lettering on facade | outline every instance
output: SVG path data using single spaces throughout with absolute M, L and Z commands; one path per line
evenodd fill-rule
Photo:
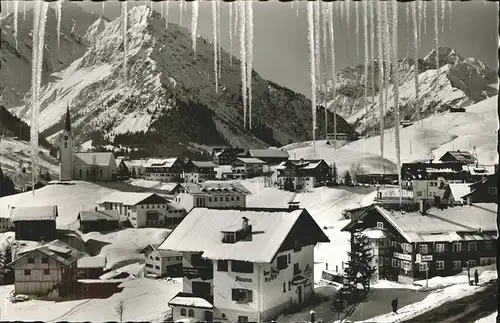
M 252 283 L 252 279 L 251 278 L 247 278 L 238 276 L 235 276 L 235 281 L 237 282 L 241 282 Z
M 264 278 L 265 282 L 270 282 L 278 278 L 278 274 L 270 271 L 264 271 L 263 274 L 264 274 Z
M 394 252 L 393 256 L 395 257 L 393 258 L 397 258 L 399 259 L 408 261 L 412 261 L 412 256 L 407 254 L 403 254 L 395 252 Z
M 425 262 L 430 261 L 432 261 L 432 257 L 433 259 L 432 255 L 422 255 L 421 260 Z

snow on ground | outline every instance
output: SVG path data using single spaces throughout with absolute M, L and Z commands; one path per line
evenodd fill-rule
M 7 175 L 11 176 L 19 173 L 18 170 L 19 161 L 23 161 L 24 166 L 31 162 L 30 152 L 31 146 L 29 142 L 6 137 L 2 137 L 0 144 L 0 162 L 3 170 Z M 39 164 L 42 170 L 48 169 L 51 174 L 59 174 L 59 166 L 56 160 L 49 156 L 48 150 L 40 146 L 38 150 L 44 154 L 40 155 Z
M 167 191 L 171 191 L 178 183 L 169 182 L 165 182 L 155 181 L 143 179 L 132 179 L 127 181 L 128 184 L 135 186 L 150 189 L 162 190 Z
M 115 308 L 119 301 L 123 301 L 124 307 L 123 321 L 162 322 L 170 311 L 167 302 L 182 290 L 182 284 L 177 280 L 154 280 L 143 278 L 129 280 L 122 283 L 123 290 L 106 299 L 92 299 L 62 302 L 57 302 L 37 300 L 32 300 L 20 303 L 10 304 L 6 298 L 12 289 L 14 285 L 0 286 L 0 293 L 2 305 L 0 320 L 5 321 L 32 321 L 59 322 L 63 321 L 78 322 L 90 321 L 97 322 L 106 322 L 119 320 L 115 314 Z
M 134 132 L 148 131 L 151 122 L 153 116 L 141 111 L 140 113 L 139 111 L 126 115 L 125 117 L 121 122 L 114 130 L 114 134 L 121 134 L 129 132 L 135 133 Z
M 144 263 L 136 262 L 131 264 L 130 264 L 108 272 L 100 276 L 99 278 L 105 280 L 112 279 L 116 276 L 122 273 L 126 273 L 130 275 L 132 275 L 136 277 L 139 277 L 144 268 Z
M 92 144 L 92 140 L 89 140 L 85 142 L 80 145 L 80 151 L 84 151 L 83 152 L 87 151 L 91 151 L 93 148 Z
M 387 322 L 393 323 L 400 322 L 410 319 L 438 307 L 447 302 L 465 297 L 473 294 L 485 287 L 481 286 L 470 286 L 467 282 L 467 278 L 464 282 L 455 284 L 435 291 L 429 294 L 423 301 L 411 304 L 412 305 L 405 306 L 398 310 L 398 314 L 389 313 L 372 318 L 371 318 L 362 322 L 376 322 L 380 323 Z M 485 270 L 479 277 L 479 283 L 483 284 L 497 278 L 497 273 L 495 269 L 491 270 Z M 440 279 L 436 279 L 437 282 Z
M 493 323 L 497 321 L 498 311 L 491 314 L 476 321 L 474 322 L 477 323 Z
M 116 190 L 108 189 L 93 183 L 81 181 L 71 181 L 75 185 L 54 184 L 48 185 L 35 191 L 35 195 L 31 192 L 25 192 L 0 198 L 0 216 L 8 216 L 10 206 L 26 206 L 49 205 L 58 205 L 58 210 L 57 227 L 66 228 L 77 220 L 78 213 L 81 209 L 86 210 L 93 209 L 96 205 L 94 202 Z
M 90 232 L 82 235 L 82 239 L 87 243 L 90 240 L 94 240 L 98 242 L 109 243 L 103 247 L 98 255 L 107 257 L 107 268 L 111 268 L 123 261 L 127 261 L 132 262 L 141 260 L 140 251 L 145 248 L 148 244 L 160 244 L 168 236 L 171 231 L 172 230 L 160 228 L 141 228 L 137 229 L 131 228 L 126 229 L 104 234 L 97 232 Z
M 498 156 L 496 152 L 497 132 L 499 125 L 497 115 L 497 102 L 498 96 L 494 96 L 466 108 L 466 113 L 455 113 L 445 112 L 431 116 L 406 128 L 400 128 L 401 162 L 408 162 L 416 160 L 429 158 L 429 148 L 433 151 L 434 157 L 438 159 L 448 150 L 457 150 L 472 151 L 475 145 L 480 164 L 493 164 L 498 162 Z M 321 158 L 330 163 L 334 161 L 341 172 L 347 170 L 352 163 L 363 164 L 363 151 L 365 169 L 369 172 L 375 172 L 380 170 L 380 137 L 376 136 L 349 143 L 336 150 L 331 146 L 325 145 L 325 141 L 317 141 L 315 151 L 310 143 L 296 144 L 293 149 L 288 150 L 289 154 L 295 158 Z M 384 166 L 387 172 L 395 172 L 396 155 L 395 151 L 394 128 L 385 130 L 384 143 Z

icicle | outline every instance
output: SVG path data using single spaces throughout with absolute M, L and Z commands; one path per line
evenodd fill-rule
M 47 14 L 48 3 L 42 0 L 40 4 L 35 3 L 35 16 L 33 29 L 32 72 L 32 108 L 31 131 L 31 141 L 32 183 L 32 188 L 37 180 L 39 167 L 38 144 L 39 134 L 38 121 L 40 106 L 40 90 L 43 65 L 44 43 L 44 38 Z M 33 189 L 33 195 L 35 194 L 35 190 Z
M 444 0 L 440 0 L 441 2 L 441 32 L 444 32 L 444 27 L 445 23 L 444 22 L 446 6 L 446 1 Z
M 231 2 L 232 5 L 233 3 L 236 7 L 235 10 L 234 25 L 233 29 L 234 31 L 234 35 L 237 36 L 238 36 L 239 26 L 239 5 L 238 7 L 237 2 Z
M 299 14 L 299 3 L 297 3 L 296 8 L 296 15 L 298 18 Z
M 154 6 L 154 2 L 152 1 L 149 2 L 150 4 L 149 16 L 151 16 L 154 9 L 153 4 Z
M 356 25 L 356 56 L 359 60 L 359 12 L 357 2 L 353 5 L 355 5 L 355 9 Z
M 347 30 L 347 34 L 349 34 L 350 24 L 350 0 L 345 0 L 346 2 L 346 7 L 345 5 L 346 11 L 346 16 Z
M 368 44 L 369 46 L 368 37 L 368 12 L 369 8 L 368 2 L 363 2 L 363 11 L 364 15 L 363 19 L 364 31 L 364 108 L 365 118 L 368 114 L 368 77 L 369 73 L 368 69 L 369 59 L 369 55 Z M 362 165 L 364 169 L 365 158 L 364 154 L 366 149 L 366 140 L 363 140 L 363 146 Z
M 438 89 L 439 75 L 439 46 L 439 24 L 438 17 L 439 11 L 438 0 L 434 1 L 434 17 L 435 47 L 435 52 L 436 58 L 435 56 L 436 64 L 436 90 Z
M 221 77 L 222 67 L 221 60 L 222 62 L 221 55 L 221 41 L 220 43 L 221 35 L 220 17 L 221 15 L 220 2 L 219 0 L 215 0 L 217 4 L 217 32 L 218 46 L 217 50 L 218 60 L 218 65 L 219 71 L 218 69 L 218 74 L 219 80 Z
M 399 103 L 399 86 L 398 51 L 398 43 L 397 39 L 398 35 L 398 19 L 397 0 L 392 0 L 392 45 L 391 43 L 392 51 L 392 66 L 394 89 L 394 102 L 396 123 L 394 127 L 395 133 L 395 140 L 396 158 L 398 178 L 399 188 L 399 193 L 400 207 L 402 202 L 402 198 L 401 191 L 402 191 L 401 174 L 400 168 L 401 168 L 400 136 L 399 131 L 400 126 Z
M 368 2 L 370 9 L 370 31 L 371 39 L 370 41 L 371 45 L 370 52 L 370 56 L 372 61 L 371 72 L 371 85 L 372 89 L 371 91 L 372 103 L 374 103 L 375 97 L 375 33 L 376 33 L 374 21 L 374 6 L 373 1 L 368 1 Z
M 323 16 L 322 25 L 322 45 L 323 53 L 322 51 L 323 67 L 323 80 L 324 86 L 323 93 L 323 97 L 325 128 L 325 140 L 328 140 L 328 111 L 327 107 L 328 101 L 328 87 L 327 80 L 328 82 L 327 73 L 327 64 L 328 44 L 327 40 L 328 20 L 329 16 L 328 9 L 325 2 L 321 2 L 321 11 L 327 14 Z
M 58 0 L 56 4 L 57 28 L 57 35 L 58 49 L 60 49 L 60 36 L 61 28 L 62 10 L 62 0 Z
M 336 151 L 337 145 L 337 140 L 336 131 L 337 127 L 336 118 L 336 75 L 335 52 L 335 44 L 334 21 L 334 16 L 333 3 L 328 1 L 328 15 L 329 13 L 328 20 L 329 38 L 330 44 L 331 66 L 332 88 L 333 113 L 334 121 L 333 120 L 334 125 L 334 148 Z
M 417 28 L 418 24 L 417 20 L 418 18 L 417 5 L 416 1 L 412 3 L 413 19 L 413 32 L 414 54 L 414 72 L 415 90 L 416 100 L 415 98 L 416 106 L 416 113 L 418 122 L 420 123 L 420 106 L 419 99 L 420 101 L 419 94 L 419 73 L 418 68 L 419 64 L 418 57 L 418 35 Z
M 127 49 L 127 39 L 128 19 L 127 1 L 122 1 L 121 4 L 122 26 L 123 48 L 124 46 L 123 67 L 123 74 L 125 83 L 127 83 L 127 54 L 128 56 Z
M 180 21 L 179 25 L 182 26 L 183 22 L 184 2 L 184 0 L 178 0 L 180 4 Z M 217 0 L 214 1 L 218 2 Z
M 104 16 L 105 10 L 105 1 L 103 1 L 102 4 L 102 16 Z
M 26 1 L 23 1 L 23 20 L 27 19 L 26 18 Z
M 159 4 L 161 4 L 160 7 L 160 11 L 161 17 L 163 20 L 164 12 L 164 5 L 163 1 Z M 104 5 L 104 2 L 103 3 Z
M 391 54 L 390 47 L 391 49 L 390 38 L 389 16 L 388 3 L 384 1 L 382 4 L 384 12 L 383 15 L 383 26 L 384 30 L 383 31 L 384 53 L 385 56 L 384 61 L 385 70 L 384 77 L 384 92 L 385 90 L 384 99 L 384 110 L 387 111 L 389 91 L 389 84 L 391 73 Z
M 406 5 L 405 3 L 406 23 L 406 29 L 407 47 L 407 53 L 408 57 L 410 55 L 411 47 L 410 35 L 411 31 L 410 26 L 410 5 Z
M 448 1 L 447 1 L 449 12 L 449 27 L 451 30 L 452 26 L 452 1 L 450 0 Z
M 380 147 L 381 169 L 381 173 L 384 174 L 384 165 L 383 161 L 384 157 L 384 93 L 383 89 L 384 79 L 384 68 L 383 61 L 384 57 L 383 52 L 383 46 L 384 42 L 383 35 L 383 24 L 382 9 L 380 1 L 376 1 L 377 13 L 377 28 L 378 48 L 379 82 L 379 93 L 380 127 Z
M 240 68 L 241 72 L 242 92 L 243 105 L 244 115 L 244 128 L 246 128 L 247 114 L 247 91 L 246 60 L 246 22 L 245 3 L 241 1 L 238 2 L 239 16 L 239 26 L 240 36 L 239 34 L 240 42 Z
M 316 53 L 315 30 L 314 7 L 316 5 L 312 2 L 307 2 L 307 12 L 308 32 L 309 54 L 310 70 L 311 92 L 312 123 L 312 136 L 313 146 L 315 150 L 315 147 L 316 108 Z
M 246 30 L 248 38 L 246 43 L 247 49 L 247 55 L 248 55 L 246 64 L 247 70 L 247 81 L 248 103 L 248 115 L 249 129 L 252 129 L 252 79 L 253 57 L 253 1 L 246 1 L 246 9 L 247 13 L 246 22 Z
M 13 2 L 14 6 L 14 13 L 13 11 L 14 17 L 14 29 L 15 47 L 17 51 L 18 45 L 18 4 L 19 4 L 17 0 L 16 0 Z
M 316 55 L 315 60 L 316 66 L 315 64 L 316 71 L 315 69 L 316 81 L 316 98 L 319 99 L 319 94 L 320 87 L 318 86 L 320 83 L 320 79 L 321 47 L 320 29 L 321 23 L 321 12 L 320 1 L 314 1 L 314 33 L 315 55 Z M 316 122 L 315 125 L 316 128 Z
M 166 1 L 165 6 L 165 26 L 167 30 L 168 27 L 168 19 L 169 9 L 169 5 L 170 1 Z
M 426 36 L 427 32 L 427 1 L 423 0 L 422 2 L 423 10 L 423 19 L 422 17 L 424 33 Z
M 195 59 L 196 57 L 196 53 L 197 33 L 198 13 L 199 11 L 199 4 L 198 0 L 196 0 L 192 2 L 192 13 L 191 30 L 192 46 L 194 54 Z
M 218 48 L 217 27 L 217 1 L 213 0 L 215 1 L 212 1 L 212 23 L 213 45 L 214 65 L 215 83 L 216 93 L 218 93 L 218 78 L 219 80 L 218 73 Z
M 235 2 L 230 2 L 229 5 L 229 32 L 230 50 L 230 56 L 229 54 L 230 66 L 232 67 L 233 48 L 233 33 L 232 29 L 233 19 L 233 3 Z

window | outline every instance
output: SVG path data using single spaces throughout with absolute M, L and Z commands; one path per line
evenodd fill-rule
M 382 229 L 384 228 L 384 226 L 383 222 L 377 222 L 377 228 Z
M 277 269 L 280 270 L 287 268 L 288 264 L 287 257 L 287 255 L 284 255 L 277 257 Z
M 25 269 L 24 271 L 24 275 L 29 276 L 31 275 L 31 270 L 29 269 Z
M 295 263 L 294 266 L 293 270 L 294 274 L 295 275 L 301 274 L 299 273 L 301 272 L 299 268 L 299 264 L 297 263 Z
M 64 148 L 68 148 L 68 144 L 66 140 L 64 143 Z
M 189 317 L 194 317 L 194 310 L 193 309 L 189 309 L 188 314 Z
M 82 169 L 79 169 L 79 178 L 82 178 L 83 177 L 82 173 Z
M 453 243 L 453 252 L 461 252 L 461 243 L 459 242 L 455 243 Z
M 425 261 L 424 263 L 420 263 L 419 266 L 419 271 L 422 272 L 427 271 L 427 264 Z
M 228 261 L 226 260 L 218 260 L 217 264 L 218 266 L 217 265 L 217 270 L 220 271 L 227 272 L 228 270 Z
M 494 257 L 488 257 L 484 258 L 480 258 L 480 265 L 483 266 L 487 266 L 493 264 L 497 263 L 496 262 L 496 258 Z
M 155 260 L 158 261 L 161 259 L 159 257 L 155 257 Z
M 406 261 L 401 261 L 400 264 L 401 264 L 401 268 L 405 269 L 406 270 L 411 270 L 412 268 L 412 264 L 410 262 Z
M 444 270 L 444 261 L 436 261 L 436 270 Z
M 30 264 L 34 264 L 35 262 L 33 257 L 29 257 L 27 260 L 27 263 Z
M 253 273 L 253 264 L 252 262 L 238 261 L 233 261 L 231 262 L 232 272 L 243 273 Z
M 232 289 L 232 300 L 237 302 L 240 303 L 248 303 L 252 302 L 252 290 L 242 289 Z
M 286 288 L 286 283 L 283 283 L 283 292 L 285 293 L 287 291 Z
M 229 197 L 226 197 L 226 202 L 229 202 Z
M 392 267 L 397 268 L 398 268 L 398 260 L 396 259 L 392 259 Z
M 422 197 L 422 191 L 418 191 L 417 194 L 418 197 Z
M 390 264 L 390 258 L 386 257 L 384 259 L 384 266 L 388 267 Z
M 182 308 L 180 312 L 181 316 L 186 316 L 186 309 L 184 308 Z
M 240 197 L 238 195 L 236 198 L 236 201 L 239 201 L 240 199 Z
M 453 261 L 453 270 L 460 270 L 462 267 L 461 261 Z
M 412 251 L 412 245 L 407 243 L 402 243 L 401 246 L 403 251 L 406 252 L 411 253 Z
M 159 270 L 160 268 L 160 266 L 155 265 L 155 269 Z
M 477 251 L 477 243 L 475 242 L 469 242 L 468 245 L 468 251 Z
M 419 245 L 419 252 L 422 254 L 427 254 L 428 252 L 428 246 L 426 244 L 423 244 Z
M 99 171 L 99 177 L 102 178 L 103 176 L 103 171 L 102 167 Z
M 291 283 L 292 282 L 288 281 L 288 291 L 292 290 L 291 289 Z
M 490 250 L 492 249 L 492 241 L 485 241 L 485 249 Z
M 436 250 L 434 250 L 438 253 L 446 252 L 445 251 L 445 244 L 438 243 L 440 244 L 436 244 Z
M 231 197 L 231 201 L 234 201 L 234 197 Z
M 41 259 L 41 263 L 44 264 L 48 264 L 49 260 L 48 262 L 48 257 L 42 257 Z
M 50 275 L 50 269 L 44 269 L 43 271 L 44 275 Z
M 208 199 L 209 202 L 212 202 L 212 198 L 210 196 Z
M 217 202 L 218 201 L 217 197 L 214 197 L 214 202 Z
M 238 321 L 236 322 L 241 323 L 248 323 L 248 317 L 246 316 L 238 316 Z
M 488 190 L 489 195 L 497 195 L 497 187 L 489 187 Z
M 475 267 L 476 265 L 476 264 L 475 260 L 469 260 L 468 263 L 470 267 Z

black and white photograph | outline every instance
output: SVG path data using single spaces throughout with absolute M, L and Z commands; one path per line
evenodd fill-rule
M 395 323 L 446 322 L 489 323 L 498 322 L 497 298 L 499 118 L 498 113 L 499 65 L 499 1 L 486 0 L 266 0 L 34 0 L 28 1 L 0 0 L 0 321 L 9 322 L 326 323 Z

